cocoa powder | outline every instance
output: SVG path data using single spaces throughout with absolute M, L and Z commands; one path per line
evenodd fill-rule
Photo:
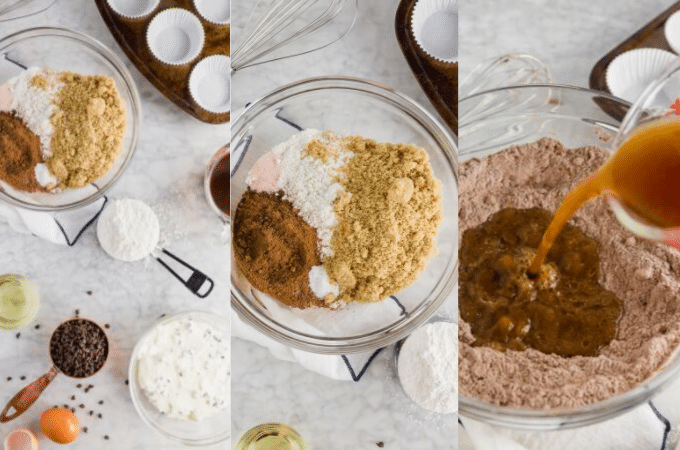
M 36 134 L 32 132 L 18 116 L 0 111 L 0 178 L 16 189 L 27 192 L 45 191 L 43 187 L 38 183 L 35 173 L 35 168 L 38 164 L 43 162 L 40 139 Z
M 248 190 L 243 196 L 236 209 L 234 220 L 234 252 L 237 265 L 255 288 L 270 295 L 291 307 L 304 308 L 311 306 L 325 306 L 324 301 L 313 294 L 309 285 L 308 274 L 312 267 L 321 263 L 318 247 L 318 238 L 316 230 L 304 221 L 289 201 L 283 199 L 283 191 L 273 194 Z
M 599 401 L 630 390 L 658 372 L 677 350 L 680 342 L 680 252 L 666 245 L 636 239 L 618 223 L 603 197 L 587 202 L 570 221 L 600 243 L 600 284 L 623 301 L 623 311 L 614 340 L 593 357 L 578 356 L 567 358 L 534 350 L 500 352 L 487 347 L 473 347 L 474 338 L 469 325 L 459 317 L 459 385 L 462 394 L 498 405 L 543 409 L 558 407 L 572 407 Z M 523 208 L 540 207 L 554 212 L 564 197 L 577 183 L 604 163 L 609 152 L 596 147 L 567 149 L 557 141 L 545 138 L 535 143 L 511 148 L 486 158 L 466 161 L 460 165 L 459 243 L 464 230 L 477 225 L 502 208 Z

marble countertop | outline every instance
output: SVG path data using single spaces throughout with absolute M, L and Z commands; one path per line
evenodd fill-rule
M 539 58 L 549 69 L 555 82 L 589 88 L 590 72 L 599 59 L 675 2 L 671 0 L 651 0 L 643 2 L 624 0 L 615 3 L 584 0 L 561 1 L 533 0 L 518 0 L 503 6 L 492 0 L 473 1 L 461 4 L 459 31 L 460 77 L 461 81 L 479 64 L 488 59 L 512 53 L 526 53 Z M 680 397 L 680 381 L 676 381 L 662 394 L 655 398 L 655 404 L 668 419 L 675 430 L 680 420 L 680 409 L 677 405 Z M 462 428 L 460 434 L 460 450 L 475 449 Z M 669 444 L 672 449 L 678 439 L 677 432 L 672 432 Z
M 234 406 L 232 429 L 235 440 L 251 427 L 264 421 L 282 421 L 290 424 L 300 432 L 314 448 L 333 450 L 369 450 L 381 448 L 377 444 L 382 442 L 385 449 L 456 449 L 457 429 L 454 416 L 437 416 L 426 413 L 409 401 L 401 390 L 394 369 L 394 347 L 390 346 L 378 356 L 360 382 L 335 381 L 309 371 L 296 364 L 275 360 L 266 349 L 247 341 L 233 339 L 232 401 Z M 382 82 L 417 101 L 431 113 L 436 114 L 409 67 L 396 39 L 394 22 L 398 2 L 394 0 L 379 1 L 360 1 L 358 20 L 353 30 L 342 40 L 315 53 L 237 71 L 232 78 L 232 110 L 237 111 L 248 103 L 281 86 L 308 77 L 324 75 L 350 75 Z M 250 3 L 242 0 L 232 0 L 232 48 L 236 49 L 248 26 L 252 25 Z M 454 308 L 452 299 L 446 307 Z
M 143 116 L 142 131 L 137 151 L 124 175 L 108 195 L 114 198 L 137 198 L 150 204 L 159 216 L 165 247 L 209 275 L 216 283 L 214 291 L 205 299 L 196 298 L 153 260 L 129 263 L 112 260 L 99 246 L 93 228 L 88 229 L 77 244 L 70 248 L 54 245 L 31 236 L 16 233 L 5 224 L 0 224 L 0 273 L 13 272 L 24 274 L 36 284 L 41 296 L 41 306 L 37 318 L 16 337 L 16 332 L 0 331 L 0 402 L 3 406 L 20 388 L 49 369 L 47 345 L 51 332 L 59 322 L 71 316 L 79 309 L 80 315 L 111 326 L 108 331 L 112 346 L 110 358 L 102 372 L 81 383 L 95 385 L 86 395 L 77 385 L 80 381 L 59 375 L 34 406 L 21 417 L 9 423 L 0 425 L 0 437 L 19 426 L 28 426 L 39 431 L 38 421 L 41 413 L 50 406 L 67 404 L 76 408 L 82 424 L 89 429 L 70 447 L 52 444 L 42 437 L 41 449 L 70 448 L 145 450 L 184 448 L 165 439 L 144 425 L 133 407 L 126 382 L 130 354 L 137 340 L 161 315 L 190 310 L 206 310 L 228 317 L 229 294 L 228 271 L 223 264 L 228 255 L 228 244 L 223 224 L 210 210 L 203 196 L 203 171 L 210 157 L 230 139 L 229 125 L 209 125 L 198 121 L 180 110 L 157 91 L 129 62 L 108 31 L 92 0 L 58 0 L 57 4 L 37 16 L 0 24 L 0 35 L 4 36 L 23 29 L 40 26 L 60 26 L 83 32 L 101 41 L 125 61 L 137 85 L 142 101 Z M 230 444 L 222 443 L 211 448 L 228 449 Z

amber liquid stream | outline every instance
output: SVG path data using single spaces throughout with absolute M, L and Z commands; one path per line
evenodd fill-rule
M 581 183 L 566 196 L 544 234 L 540 245 L 528 269 L 529 276 L 539 273 L 539 269 L 559 232 L 570 218 L 584 203 L 606 191 L 613 192 L 625 206 L 645 221 L 661 228 L 671 228 L 680 227 L 680 119 L 656 121 L 643 126 L 634 132 L 628 140 L 623 143 L 615 155 L 596 172 Z

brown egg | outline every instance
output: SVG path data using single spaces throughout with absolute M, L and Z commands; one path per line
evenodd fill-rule
M 80 432 L 80 427 L 78 418 L 71 411 L 60 408 L 51 408 L 43 413 L 40 423 L 43 433 L 51 440 L 57 443 L 64 444 L 73 442 L 78 436 Z

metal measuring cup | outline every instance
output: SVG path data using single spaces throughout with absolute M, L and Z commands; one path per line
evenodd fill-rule
M 91 320 L 76 317 L 62 322 L 55 330 L 51 336 L 48 350 L 52 361 L 52 366 L 49 371 L 29 384 L 17 393 L 7 404 L 0 415 L 0 423 L 4 423 L 13 420 L 25 412 L 39 397 L 56 376 L 61 373 L 72 378 L 76 378 L 81 379 L 90 377 L 99 372 L 107 360 L 110 352 L 109 344 L 109 340 L 103 328 Z M 59 330 L 67 324 L 74 321 L 85 321 L 95 326 L 103 337 L 105 345 L 105 354 L 101 363 L 93 372 L 83 376 L 69 375 L 65 372 L 65 367 L 59 367 L 52 353 L 52 343 Z M 8 413 L 14 408 L 14 413 L 10 414 Z

